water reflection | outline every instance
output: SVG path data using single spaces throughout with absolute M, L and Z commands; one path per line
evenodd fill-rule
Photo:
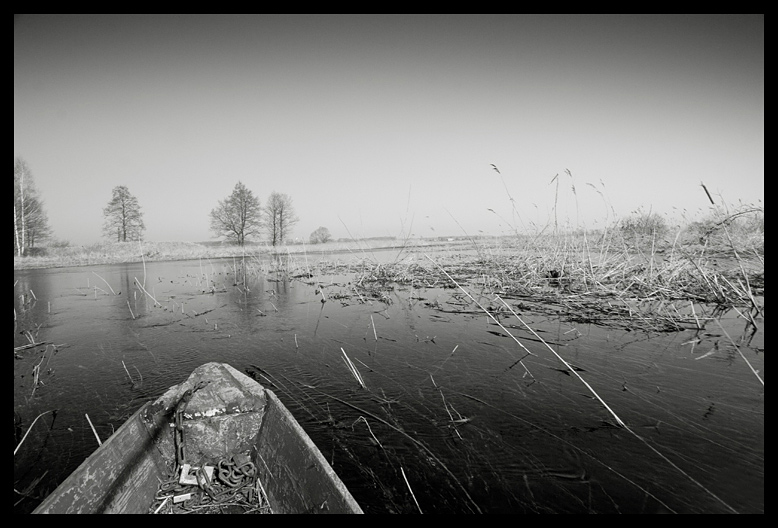
M 15 493 L 16 511 L 31 511 L 40 496 L 66 477 L 97 445 L 83 415 L 88 414 L 99 435 L 105 439 L 136 409 L 207 361 L 227 361 L 276 391 L 319 446 L 367 512 L 418 512 L 409 485 L 424 512 L 630 513 L 672 511 L 688 513 L 727 511 L 722 501 L 742 512 L 764 512 L 764 391 L 719 332 L 653 334 L 572 322 L 545 314 L 521 313 L 531 327 L 562 354 L 641 437 L 671 460 L 670 464 L 615 424 L 607 411 L 537 338 L 506 318 L 503 323 L 534 354 L 527 357 L 504 331 L 477 310 L 468 310 L 455 290 L 436 288 L 396 288 L 382 300 L 355 295 L 352 274 L 302 275 L 317 265 L 283 258 L 250 264 L 239 260 L 178 262 L 15 272 L 15 348 L 29 344 L 28 332 L 43 346 L 15 351 L 14 377 L 15 434 L 26 429 L 39 413 L 57 408 L 56 421 L 46 414 L 33 429 L 14 460 L 15 490 L 29 490 L 30 499 Z M 758 332 L 746 354 L 763 373 L 763 335 Z M 344 364 L 342 348 L 362 375 L 367 389 L 362 389 Z M 737 334 L 743 324 L 729 314 L 730 333 Z M 39 363 L 42 369 L 36 386 L 31 372 Z

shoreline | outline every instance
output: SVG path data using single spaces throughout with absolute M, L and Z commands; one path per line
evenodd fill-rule
M 257 258 L 278 255 L 293 255 L 297 256 L 310 255 L 359 253 L 368 257 L 371 251 L 402 250 L 425 248 L 472 246 L 472 240 L 461 240 L 447 241 L 433 240 L 425 241 L 415 240 L 405 241 L 369 240 L 359 241 L 351 242 L 330 242 L 312 245 L 287 245 L 274 248 L 266 245 L 257 245 L 237 246 L 217 244 L 211 245 L 189 242 L 144 242 L 142 246 L 135 242 L 95 244 L 91 246 L 71 246 L 60 248 L 45 248 L 45 254 L 21 257 L 14 256 L 14 271 L 37 269 L 77 267 L 131 263 L 194 260 L 202 258 L 215 259 L 243 257 Z

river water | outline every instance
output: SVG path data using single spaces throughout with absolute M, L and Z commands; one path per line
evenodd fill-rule
M 367 513 L 700 513 L 719 512 L 764 513 L 764 388 L 745 360 L 764 378 L 763 329 L 736 350 L 722 330 L 737 340 L 746 324 L 733 309 L 705 330 L 655 333 L 577 322 L 574 318 L 521 311 L 522 322 L 506 318 L 501 329 L 454 288 L 400 286 L 372 299 L 357 292 L 354 275 L 345 272 L 299 277 L 277 271 L 284 262 L 256 262 L 247 277 L 240 272 L 242 263 L 229 259 L 15 271 L 15 349 L 35 340 L 46 345 L 14 351 L 14 446 L 39 414 L 48 411 L 32 429 L 14 457 L 14 512 L 28 513 L 98 446 L 85 414 L 103 440 L 145 402 L 185 379 L 196 366 L 209 361 L 227 362 L 274 390 L 310 435 Z M 344 352 L 362 377 L 364 388 L 347 367 Z M 570 372 L 542 341 L 547 343 L 577 371 Z M 371 258 L 393 260 L 397 252 L 372 253 Z M 321 261 L 353 258 L 334 255 L 315 257 Z M 313 258 L 305 269 L 317 268 Z

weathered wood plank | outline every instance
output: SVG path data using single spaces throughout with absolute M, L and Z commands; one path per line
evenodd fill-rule
M 291 414 L 271 390 L 266 390 L 268 398 L 268 408 L 257 440 L 258 458 L 257 467 L 271 506 L 274 512 L 321 513 L 362 513 L 361 509 L 345 486 L 310 438 Z
M 166 471 L 164 462 L 157 449 L 153 447 L 153 439 L 140 419 L 142 408 L 129 419 L 88 458 L 50 495 L 36 508 L 35 513 L 146 513 L 160 480 Z

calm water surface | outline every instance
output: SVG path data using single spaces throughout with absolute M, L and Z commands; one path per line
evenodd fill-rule
M 14 446 L 41 412 L 57 409 L 39 420 L 14 458 L 14 512 L 29 512 L 97 447 L 86 413 L 104 440 L 141 405 L 187 377 L 196 366 L 209 361 L 228 362 L 274 390 L 300 421 L 367 513 L 644 513 L 764 512 L 764 388 L 715 323 L 704 331 L 655 334 L 569 322 L 569 318 L 521 312 L 522 319 L 570 363 L 633 432 L 614 426 L 615 419 L 542 343 L 513 319 L 502 322 L 534 355 L 530 355 L 454 289 L 396 287 L 379 300 L 355 293 L 352 274 L 326 275 L 318 273 L 315 259 L 308 260 L 315 277 L 293 279 L 275 271 L 281 262 L 255 263 L 247 280 L 237 277 L 235 260 L 150 263 L 145 268 L 146 295 L 136 284 L 145 282 L 141 264 L 15 272 L 15 348 L 28 343 L 28 335 L 49 345 L 14 352 Z M 764 379 L 762 330 L 741 351 Z M 736 340 L 745 325 L 733 311 L 723 318 L 729 334 Z M 366 387 L 361 388 L 344 363 L 342 348 L 360 372 Z M 398 254 L 386 251 L 370 257 L 391 260 Z M 35 365 L 40 369 L 38 386 L 33 387 Z

